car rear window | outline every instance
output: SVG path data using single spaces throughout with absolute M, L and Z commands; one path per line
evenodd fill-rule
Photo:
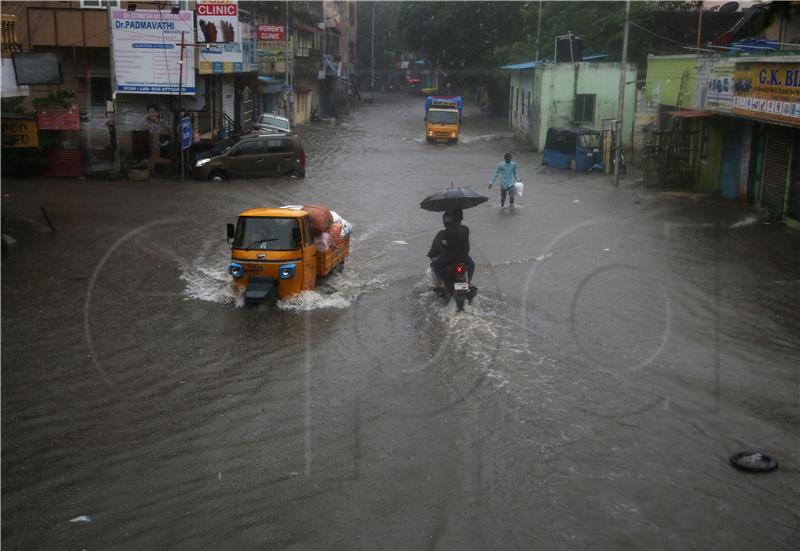
M 282 139 L 272 139 L 268 141 L 268 149 L 270 153 L 278 153 L 291 152 L 293 151 L 292 144 L 290 140 Z

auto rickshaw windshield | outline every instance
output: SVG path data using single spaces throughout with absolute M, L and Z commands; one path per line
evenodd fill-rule
M 300 230 L 297 218 L 251 217 L 239 217 L 232 248 L 241 249 L 266 250 L 294 250 L 300 248 Z
M 579 144 L 582 148 L 587 149 L 591 149 L 600 148 L 600 134 L 581 134 L 579 138 Z

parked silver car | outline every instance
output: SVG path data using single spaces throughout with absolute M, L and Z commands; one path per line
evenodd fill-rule
M 291 126 L 290 122 L 287 118 L 266 113 L 261 115 L 254 125 L 253 128 L 253 132 L 260 133 L 287 133 L 291 132 Z

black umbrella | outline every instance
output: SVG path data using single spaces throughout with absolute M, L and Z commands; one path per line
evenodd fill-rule
M 451 187 L 447 189 L 439 191 L 425 198 L 420 204 L 421 208 L 429 211 L 440 212 L 455 209 L 467 209 L 478 205 L 487 201 L 488 197 L 483 196 L 471 189 L 466 187 L 454 187 L 451 182 Z

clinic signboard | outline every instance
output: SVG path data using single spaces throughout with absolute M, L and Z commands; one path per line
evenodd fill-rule
M 196 6 L 197 31 L 198 43 L 204 45 L 198 52 L 198 70 L 200 74 L 216 74 L 239 73 L 243 72 L 243 41 L 238 2 L 237 0 L 201 0 Z
M 800 125 L 800 62 L 785 62 L 763 61 L 765 62 L 742 62 L 736 63 L 734 86 L 733 113 L 757 119 L 793 125 Z
M 285 38 L 285 33 L 284 26 L 280 25 L 257 25 L 257 37 L 258 41 L 269 42 L 283 42 Z
M 114 9 L 112 13 L 112 31 L 117 92 L 129 94 L 179 94 L 179 85 L 183 94 L 193 95 L 195 91 L 194 55 L 191 48 L 185 48 L 183 55 L 183 74 L 181 80 L 180 73 L 181 45 L 182 32 L 184 42 L 191 45 L 194 41 L 193 11 L 182 11 L 174 14 L 169 11 L 147 10 L 130 11 Z

